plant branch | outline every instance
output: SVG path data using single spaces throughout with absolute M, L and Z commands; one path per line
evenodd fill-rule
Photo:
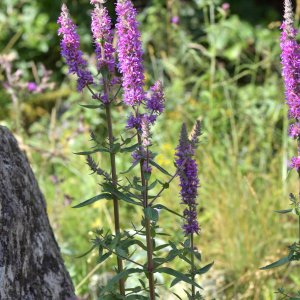
M 116 255 L 117 256 L 122 258 L 135 264 L 140 266 L 144 269 L 146 269 L 146 267 L 141 264 L 138 263 L 130 259 L 118 254 L 112 250 L 102 245 L 101 246 L 110 252 Z
M 149 205 L 150 207 L 153 203 L 160 195 L 165 189 L 164 186 L 160 191 L 153 199 L 150 203 Z M 178 168 L 177 170 L 170 180 L 169 179 L 168 184 L 170 184 L 173 179 L 178 175 L 179 171 Z M 187 159 L 187 157 L 183 162 L 181 166 L 182 166 L 186 163 Z

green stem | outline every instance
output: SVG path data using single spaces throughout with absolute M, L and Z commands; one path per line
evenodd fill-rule
M 118 201 L 116 196 L 112 195 L 113 197 L 114 215 L 115 229 L 115 233 L 120 232 L 120 228 L 119 211 Z M 110 107 L 106 105 L 106 113 L 108 129 L 109 139 L 110 143 L 113 143 L 114 135 L 113 137 L 112 121 Z M 113 182 L 113 186 L 117 189 L 117 183 L 116 185 L 117 179 L 116 171 L 115 154 L 110 152 L 111 168 Z M 119 280 L 119 286 L 121 295 L 125 295 L 125 285 L 124 278 L 123 278 Z M 123 271 L 123 267 L 122 260 L 118 257 L 117 256 L 118 273 L 122 272 Z M 106 80 L 104 80 L 104 93 L 108 94 L 108 89 Z
M 194 237 L 192 232 L 191 234 L 191 247 L 193 251 L 194 248 Z M 192 285 L 192 298 L 195 299 L 195 287 L 196 286 Z M 193 274 L 194 272 L 194 268 L 192 265 L 192 280 L 195 281 L 195 275 Z M 195 254 L 191 253 L 191 261 L 194 266 L 194 255 Z
M 147 253 L 148 271 L 151 271 L 148 275 L 149 286 L 150 294 L 150 298 L 151 300 L 155 300 L 155 292 L 154 277 L 152 272 L 154 268 L 153 269 L 152 246 L 152 245 L 150 219 L 146 218 L 145 217 L 146 237 L 147 249 Z M 148 208 L 148 183 L 145 179 L 145 178 L 143 170 L 143 161 L 141 161 L 140 164 L 141 173 L 142 185 L 144 187 L 146 187 L 146 191 L 142 192 L 144 201 L 144 208 Z M 141 137 L 139 134 L 137 135 L 138 139 L 139 150 L 141 151 L 142 149 L 142 142 Z M 136 109 L 136 117 L 140 116 L 139 115 L 138 109 Z M 149 162 L 147 158 L 147 163 Z M 148 151 L 148 146 L 147 149 Z

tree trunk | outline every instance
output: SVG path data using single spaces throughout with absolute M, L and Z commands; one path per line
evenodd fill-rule
M 73 300 L 77 299 L 74 292 L 74 288 L 69 274 L 66 269 L 48 219 L 45 200 L 40 190 L 34 175 L 24 154 L 19 148 L 16 140 L 10 131 L 5 127 L 0 126 L 0 244 L 0 300 Z

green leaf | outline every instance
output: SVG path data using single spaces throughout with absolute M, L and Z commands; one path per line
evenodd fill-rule
M 159 214 L 158 213 L 156 209 L 155 211 L 155 209 L 151 207 L 146 207 L 148 208 L 143 209 L 143 211 L 146 217 L 147 218 L 156 222 L 157 222 L 159 218 Z
M 159 180 L 155 180 L 154 182 L 149 185 L 148 190 L 151 190 L 152 189 L 157 185 L 158 181 Z
M 84 105 L 78 104 L 81 106 L 85 108 L 92 109 L 96 109 L 101 107 L 101 105 Z
M 174 295 L 181 300 L 183 299 L 181 298 L 180 298 L 177 294 L 173 292 Z
M 109 71 L 107 66 L 105 65 L 103 65 L 100 69 L 100 71 L 103 77 L 103 79 L 107 79 L 108 75 L 109 75 Z
M 127 297 L 126 296 L 126 300 L 128 299 L 133 300 L 141 300 L 139 299 L 144 300 L 150 300 L 150 298 L 142 295 L 131 295 Z
M 144 282 L 142 281 L 144 280 L 139 279 L 140 282 L 144 289 L 146 288 L 146 286 Z
M 89 250 L 83 254 L 75 258 L 80 258 L 85 256 L 94 250 L 94 249 L 98 246 L 94 245 L 89 249 L 91 250 Z
M 116 248 L 115 250 L 118 255 L 119 257 L 120 255 L 120 259 L 127 259 L 128 256 L 125 250 L 120 247 L 116 247 Z
M 165 244 L 158 246 L 153 249 L 153 251 L 158 251 L 165 248 L 169 246 L 169 244 Z
M 110 154 L 111 153 L 115 153 L 119 152 L 120 148 L 120 143 L 115 143 L 117 144 L 114 144 L 112 148 L 109 149 Z
M 105 199 L 110 200 L 112 200 L 112 196 L 110 194 L 106 193 L 101 193 L 103 194 L 100 194 L 81 203 L 71 208 L 78 208 L 83 207 L 87 205 L 91 204 L 99 200 Z
M 151 176 L 151 172 L 144 171 L 144 176 L 146 181 L 148 182 L 150 180 Z
M 284 214 L 288 213 L 292 211 L 292 209 L 287 209 L 289 210 L 274 211 L 275 212 L 279 213 Z
M 262 268 L 260 268 L 260 270 L 264 270 L 273 268 L 281 266 L 289 262 L 290 262 L 291 259 L 290 254 L 286 257 L 282 258 L 279 260 L 273 263 Z
M 203 274 L 207 272 L 208 272 L 214 263 L 215 262 L 213 262 L 209 264 L 198 270 L 197 270 L 196 274 L 200 274 L 198 275 Z
M 180 258 L 189 264 L 193 267 L 196 268 L 196 267 L 192 262 L 192 261 L 188 259 L 188 258 L 181 254 L 180 253 L 179 258 Z
M 169 243 L 173 250 L 176 250 L 177 248 L 175 244 L 173 242 L 169 241 Z
M 194 254 L 196 258 L 200 261 L 201 261 L 201 254 L 199 252 L 195 251 L 190 248 L 188 248 L 184 249 L 192 254 Z
M 156 235 L 155 229 L 152 227 L 151 226 L 150 233 L 150 234 L 153 239 Z
M 109 184 L 104 183 L 102 185 L 105 189 L 113 194 L 118 198 L 123 200 L 129 203 L 140 206 L 143 206 L 141 202 L 138 202 L 131 199 L 128 195 L 129 194 L 125 194 L 117 190 L 116 188 Z
M 129 147 L 127 147 L 120 149 L 120 151 L 121 153 L 126 152 L 133 152 L 138 147 L 138 143 L 136 144 L 135 144 Z
M 146 187 L 144 187 L 140 185 L 138 185 L 138 184 L 134 182 L 133 185 L 137 190 L 142 191 L 146 191 Z
M 109 106 L 115 107 L 119 107 L 123 105 L 123 103 L 121 100 L 120 102 L 116 104 L 112 104 Z
M 132 170 L 132 169 L 138 165 L 141 160 L 142 159 L 138 159 L 135 164 L 132 165 L 128 170 L 124 172 L 120 172 L 120 174 L 125 174 Z
M 183 216 L 172 210 L 171 210 L 165 206 L 160 204 L 156 204 L 151 207 L 159 209 L 164 209 L 182 218 L 183 218 Z
M 154 161 L 150 160 L 149 159 L 149 163 L 153 166 L 155 167 L 163 173 L 171 177 L 173 176 L 170 174 L 164 169 L 156 163 Z
M 124 142 L 126 145 L 130 143 L 131 142 L 131 138 L 126 138 L 126 140 Z
M 141 269 L 135 268 L 131 268 L 123 271 L 118 274 L 113 278 L 109 281 L 102 291 L 100 295 L 101 296 L 112 288 L 114 284 L 124 277 L 134 273 L 148 273 L 148 271 Z
M 161 267 L 163 268 L 156 269 L 155 268 L 154 273 L 164 273 L 175 277 L 187 283 L 195 286 L 201 289 L 203 288 L 185 275 L 177 271 L 167 267 Z
M 163 185 L 164 190 L 165 189 L 168 189 L 169 187 L 169 183 L 167 182 L 166 181 Z
M 99 264 L 105 261 L 112 253 L 110 252 L 106 253 L 105 254 L 101 256 L 101 259 L 100 256 L 97 262 L 97 264 Z
M 135 244 L 139 246 L 144 250 L 147 251 L 147 249 L 146 245 L 144 245 L 141 241 L 134 239 L 130 240 L 122 241 L 122 246 L 127 248 L 128 247 L 129 247 Z
M 88 151 L 75 153 L 72 154 L 81 155 L 88 155 L 98 152 L 110 152 L 106 149 L 100 148 L 92 151 Z

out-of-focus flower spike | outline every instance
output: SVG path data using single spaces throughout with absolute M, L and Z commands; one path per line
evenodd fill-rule
M 197 149 L 198 145 L 200 142 L 198 137 L 202 135 L 202 126 L 200 120 L 197 119 L 194 127 L 193 132 L 191 135 L 191 144 L 193 149 Z

